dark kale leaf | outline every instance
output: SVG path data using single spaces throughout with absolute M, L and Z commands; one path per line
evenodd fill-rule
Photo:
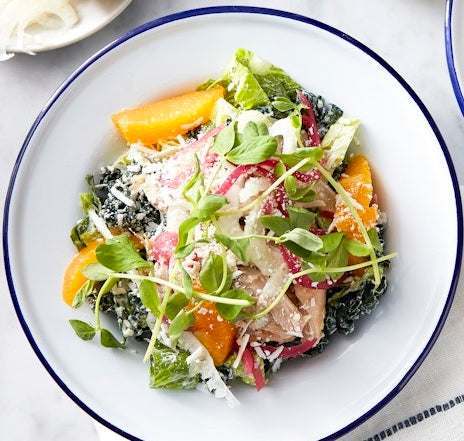
M 117 167 L 106 167 L 102 172 L 100 182 L 97 186 L 97 193 L 101 201 L 101 208 L 98 213 L 105 221 L 109 227 L 119 227 L 135 233 L 142 233 L 155 230 L 161 222 L 159 210 L 158 210 L 150 204 L 144 193 L 139 193 L 134 201 L 133 207 L 127 205 L 115 197 L 110 191 L 113 186 L 119 191 L 129 197 L 129 190 L 131 173 L 124 169 L 124 171 Z
M 327 102 L 322 96 L 314 94 L 306 90 L 302 92 L 311 103 L 312 105 L 316 120 L 319 133 L 322 139 L 325 135 L 332 124 L 336 122 L 343 114 L 343 112 L 339 107 L 334 104 Z
M 148 311 L 143 304 L 138 294 L 138 289 L 136 283 L 129 281 L 120 281 L 116 288 L 121 290 L 121 294 L 116 294 L 109 292 L 101 298 L 100 311 L 107 313 L 113 313 L 116 317 L 121 333 L 127 337 L 131 336 L 138 340 L 142 340 L 151 337 L 151 332 L 147 324 Z M 88 297 L 88 302 L 93 308 L 95 303 L 96 295 L 94 294 Z

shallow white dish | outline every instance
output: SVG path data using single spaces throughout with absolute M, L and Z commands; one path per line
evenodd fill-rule
M 74 9 L 78 17 L 78 22 L 74 25 L 68 28 L 47 29 L 35 25 L 28 30 L 27 49 L 32 52 L 41 52 L 66 46 L 79 41 L 93 34 L 111 22 L 123 12 L 128 7 L 132 0 L 70 0 L 70 4 Z M 11 38 L 7 48 L 7 52 L 23 52 L 16 42 L 16 38 Z
M 289 439 L 296 441 L 336 438 L 373 414 L 406 384 L 430 350 L 443 325 L 455 292 L 462 251 L 462 211 L 457 181 L 449 154 L 436 126 L 421 101 L 393 69 L 365 46 L 325 24 L 288 13 L 257 8 L 217 7 L 179 13 L 147 24 L 125 35 L 90 59 L 56 92 L 37 119 L 27 137 L 12 175 L 4 213 L 5 266 L 14 306 L 31 345 L 51 375 L 72 399 L 100 422 L 131 439 L 155 440 L 192 439 Z M 84 176 L 117 155 L 121 145 L 108 116 L 119 109 L 187 90 L 222 71 L 237 47 L 247 47 L 289 72 L 301 84 L 342 107 L 347 115 L 360 117 L 362 124 L 360 132 L 361 149 L 370 159 L 380 199 L 389 216 L 388 251 L 399 251 L 390 271 L 390 288 L 376 312 L 364 319 L 352 336 L 334 338 L 324 353 L 313 359 L 296 360 L 285 365 L 261 392 L 236 385 L 233 389 L 242 404 L 237 410 L 200 392 L 149 390 L 147 367 L 140 362 L 144 352 L 105 350 L 97 344 L 78 340 L 68 323 L 68 318 L 91 319 L 91 312 L 72 310 L 63 303 L 60 296 L 63 271 L 74 251 L 67 234 L 80 214 L 78 193 L 85 189 Z
M 449 72 L 454 92 L 461 111 L 464 116 L 464 24 L 464 0 L 447 0 L 445 19 L 445 42 L 448 67 Z

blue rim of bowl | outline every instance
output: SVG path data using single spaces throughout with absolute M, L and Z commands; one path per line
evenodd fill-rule
M 446 6 L 445 19 L 445 45 L 447 61 L 448 68 L 452 86 L 459 106 L 462 113 L 464 117 L 464 96 L 456 69 L 454 53 L 453 48 L 453 18 L 453 12 L 454 0 L 447 0 Z
M 133 29 L 120 37 L 96 53 L 79 67 L 57 90 L 39 114 L 28 133 L 17 158 L 12 173 L 6 197 L 3 222 L 3 236 L 4 262 L 8 285 L 15 310 L 21 325 L 35 353 L 50 375 L 69 397 L 79 406 L 98 422 L 122 436 L 134 441 L 143 441 L 110 423 L 98 415 L 75 395 L 54 371 L 40 350 L 22 314 L 15 291 L 9 259 L 8 232 L 9 213 L 12 195 L 17 175 L 26 150 L 35 132 L 45 115 L 64 92 L 83 72 L 107 53 L 133 37 L 157 27 L 173 22 L 193 17 L 206 15 L 239 13 L 275 16 L 304 23 L 321 29 L 341 38 L 356 47 L 376 61 L 392 75 L 416 103 L 431 127 L 440 145 L 448 167 L 455 194 L 457 225 L 457 235 L 456 260 L 450 287 L 445 305 L 439 320 L 429 341 L 416 361 L 400 381 L 382 400 L 361 416 L 346 426 L 334 433 L 325 437 L 319 441 L 334 440 L 342 435 L 347 433 L 368 419 L 394 398 L 413 376 L 430 351 L 441 331 L 452 304 L 458 281 L 462 257 L 463 241 L 463 220 L 461 200 L 458 182 L 451 157 L 437 126 L 422 101 L 400 75 L 383 59 L 362 43 L 339 30 L 324 23 L 308 17 L 280 10 L 256 7 L 240 6 L 217 6 L 188 10 L 159 18 Z

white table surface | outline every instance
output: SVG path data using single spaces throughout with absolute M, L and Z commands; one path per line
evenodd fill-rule
M 368 46 L 392 65 L 417 93 L 431 113 L 441 132 L 453 158 L 460 183 L 464 183 L 464 121 L 455 99 L 447 70 L 444 41 L 444 24 L 445 0 L 265 0 L 243 1 L 134 0 L 130 7 L 117 19 L 104 29 L 85 40 L 68 47 L 32 56 L 20 55 L 0 64 L 0 191 L 2 207 L 12 167 L 26 134 L 41 109 L 58 86 L 84 61 L 96 51 L 126 31 L 151 19 L 190 8 L 226 4 L 239 4 L 280 8 L 315 18 L 340 29 Z M 94 441 L 98 439 L 91 418 L 68 398 L 50 377 L 34 354 L 21 329 L 11 302 L 3 271 L 0 271 L 0 321 L 3 333 L 3 349 L 0 355 L 0 440 L 17 441 L 39 440 L 44 441 Z

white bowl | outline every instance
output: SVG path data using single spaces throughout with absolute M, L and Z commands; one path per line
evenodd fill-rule
M 448 68 L 454 92 L 461 111 L 464 116 L 464 25 L 464 0 L 447 0 L 446 6 L 445 23 L 445 44 Z
M 462 252 L 462 214 L 456 176 L 446 147 L 432 118 L 416 95 L 394 70 L 364 45 L 323 23 L 289 13 L 265 9 L 238 7 L 214 7 L 170 15 L 135 29 L 87 60 L 58 90 L 38 117 L 27 137 L 16 164 L 7 197 L 4 220 L 5 265 L 12 297 L 21 323 L 36 354 L 59 385 L 79 405 L 99 421 L 130 439 L 156 440 L 189 439 L 283 439 L 300 440 L 333 439 L 351 429 L 389 401 L 406 384 L 430 350 L 441 329 L 453 299 Z M 221 72 L 237 47 L 247 47 L 286 70 L 301 84 L 344 108 L 345 114 L 361 118 L 360 147 L 371 162 L 380 200 L 389 217 L 387 251 L 399 251 L 390 268 L 390 288 L 375 313 L 361 321 L 355 333 L 347 337 L 337 336 L 323 353 L 314 359 L 298 359 L 285 365 L 258 394 L 253 388 L 234 386 L 242 406 L 230 410 L 224 403 L 200 392 L 151 390 L 148 386 L 148 371 L 141 359 L 143 352 L 105 350 L 96 343 L 78 340 L 67 321 L 72 317 L 91 321 L 90 310 L 72 310 L 63 303 L 60 295 L 63 272 L 74 251 L 67 234 L 80 214 L 78 193 L 85 189 L 84 176 L 117 155 L 122 146 L 108 116 L 117 110 L 188 89 Z

